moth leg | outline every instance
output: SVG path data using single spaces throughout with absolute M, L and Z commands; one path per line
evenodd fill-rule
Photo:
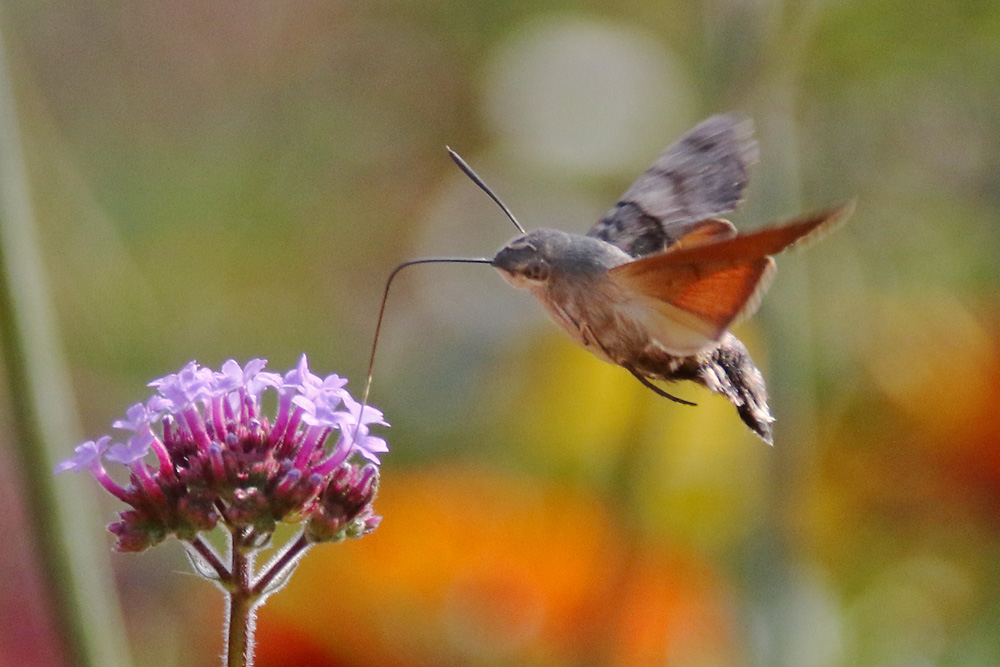
M 690 406 L 696 406 L 696 403 L 674 396 L 653 384 L 645 377 L 637 372 L 635 369 L 630 366 L 622 366 L 627 370 L 642 384 L 657 394 L 670 400 L 677 403 Z

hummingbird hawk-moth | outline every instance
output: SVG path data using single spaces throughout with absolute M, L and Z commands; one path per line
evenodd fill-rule
M 586 349 L 605 361 L 621 366 L 654 392 L 677 402 L 693 405 L 668 393 L 651 381 L 693 381 L 731 401 L 744 423 L 768 444 L 773 444 L 772 417 L 763 377 L 742 343 L 728 328 L 755 313 L 775 274 L 774 254 L 828 232 L 851 214 L 851 203 L 743 234 L 721 216 L 736 209 L 748 181 L 748 168 L 759 158 L 751 121 L 736 115 L 716 115 L 700 123 L 661 153 L 652 165 L 629 187 L 615 206 L 584 235 L 543 228 L 526 234 L 506 207 L 455 153 L 448 150 L 461 168 L 502 207 L 521 232 L 491 259 L 415 260 L 396 268 L 432 261 L 489 262 L 513 287 L 525 289 L 538 299 L 551 319 Z

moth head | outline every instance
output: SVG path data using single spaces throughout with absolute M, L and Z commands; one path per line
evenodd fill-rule
M 499 271 L 504 279 L 514 287 L 528 289 L 544 285 L 552 274 L 553 242 L 551 230 L 537 230 L 514 239 L 498 252 L 490 264 Z

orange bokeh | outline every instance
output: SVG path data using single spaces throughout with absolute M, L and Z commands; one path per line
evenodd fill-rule
M 375 506 L 386 518 L 376 533 L 362 541 L 315 550 L 307 556 L 287 588 L 272 599 L 261 613 L 259 666 L 300 665 L 303 646 L 318 657 L 308 664 L 389 665 L 460 663 L 572 664 L 598 657 L 608 664 L 660 665 L 671 656 L 707 659 L 697 664 L 739 664 L 740 651 L 724 580 L 696 554 L 649 542 L 628 528 L 629 522 L 591 494 L 573 488 L 465 467 L 446 466 L 388 476 Z

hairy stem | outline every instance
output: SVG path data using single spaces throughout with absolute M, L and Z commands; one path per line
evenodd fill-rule
M 305 550 L 309 548 L 310 544 L 303 533 L 299 535 L 297 539 L 286 548 L 281 555 L 270 564 L 254 586 L 253 590 L 257 595 L 261 595 L 266 591 L 273 580 L 280 575 L 293 563 L 297 561 Z
M 221 582 L 229 582 L 233 574 L 226 568 L 213 548 L 199 536 L 189 542 L 191 546 L 217 574 Z
M 253 548 L 249 541 L 249 531 L 245 529 L 237 529 L 232 532 L 232 558 L 231 577 L 227 587 L 229 600 L 227 630 L 227 645 L 225 667 L 252 667 L 254 660 L 253 650 L 254 646 L 253 635 L 255 627 L 255 609 L 261 597 L 253 590 Z

